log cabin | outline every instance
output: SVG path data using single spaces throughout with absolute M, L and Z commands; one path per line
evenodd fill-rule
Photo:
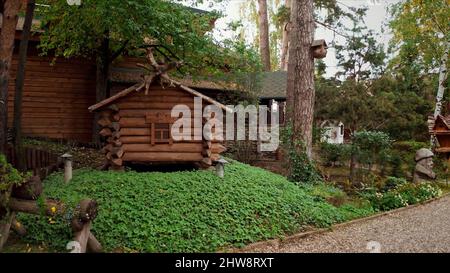
M 89 107 L 89 111 L 99 113 L 98 124 L 103 128 L 99 134 L 107 140 L 103 149 L 106 160 L 105 169 L 121 170 L 127 162 L 146 163 L 196 163 L 203 167 L 211 166 L 220 159 L 220 154 L 226 150 L 216 132 L 212 130 L 213 138 L 206 138 L 203 134 L 203 128 L 207 120 L 201 117 L 201 128 L 191 126 L 189 140 L 176 141 L 173 137 L 171 132 L 172 126 L 178 118 L 171 115 L 173 107 L 180 104 L 188 107 L 194 114 L 194 98 L 202 98 L 202 114 L 206 106 L 211 104 L 225 111 L 232 111 L 224 105 L 211 98 L 200 93 L 195 90 L 169 78 L 166 73 L 158 68 L 158 64 L 154 63 L 155 70 L 160 72 L 150 76 L 143 76 L 144 80 L 122 91 L 107 99 Z M 202 135 L 201 139 L 197 140 L 192 137 L 196 134 Z M 187 132 L 184 127 L 182 134 Z M 191 120 L 191 125 L 196 124 Z
M 96 102 L 95 88 L 96 84 L 96 63 L 92 59 L 84 58 L 56 58 L 52 55 L 42 56 L 39 47 L 42 32 L 40 19 L 33 19 L 33 29 L 28 48 L 23 93 L 22 133 L 27 137 L 69 141 L 77 143 L 87 144 L 92 142 L 93 134 L 94 115 L 85 109 Z M 18 53 L 24 21 L 24 17 L 19 17 L 16 32 L 14 51 L 10 74 L 8 90 L 8 128 L 12 131 L 14 112 L 15 85 L 18 63 Z M 111 66 L 120 68 L 125 64 L 134 66 L 139 58 L 127 56 L 122 56 Z M 115 80 L 112 74 L 109 81 L 111 96 L 124 88 L 124 83 Z M 202 87 L 191 81 L 182 83 L 189 87 Z M 190 8 L 189 9 L 201 15 L 206 11 Z M 210 90 L 208 83 L 198 91 Z M 26 6 L 26 0 L 22 0 L 24 6 Z M 211 21 L 211 29 L 214 25 L 214 21 Z
M 435 150 L 436 153 L 443 153 L 450 157 L 450 116 L 448 115 L 446 116 L 438 115 L 435 119 L 433 115 L 428 118 L 429 134 L 435 138 L 436 147 Z

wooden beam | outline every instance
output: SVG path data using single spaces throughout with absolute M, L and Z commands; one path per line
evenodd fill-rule
M 101 136 L 106 137 L 112 136 L 112 131 L 108 128 L 103 128 L 99 133 Z
M 59 201 L 50 200 L 46 200 L 44 204 L 44 209 L 42 210 L 37 201 L 26 200 L 22 200 L 14 198 L 10 198 L 8 206 L 12 211 L 38 215 L 42 215 L 42 211 L 48 216 L 52 216 L 64 213 L 66 209 L 63 203 Z
M 92 253 L 99 253 L 103 252 L 103 251 L 102 247 L 100 243 L 92 233 L 93 232 L 90 232 L 87 244 L 87 250 Z
M 5 245 L 8 239 L 12 222 L 15 217 L 15 212 L 11 212 L 7 217 L 4 217 L 7 219 L 0 219 L 1 220 L 0 225 L 0 252 L 2 252 Z
M 122 91 L 113 96 L 98 103 L 89 107 L 88 110 L 91 112 L 93 112 L 104 106 L 105 106 L 113 102 L 118 99 L 126 96 L 130 93 L 134 91 L 138 91 L 142 89 L 145 85 L 146 84 L 141 82 L 134 85 L 133 86 Z
M 24 226 L 18 221 L 17 221 L 16 217 L 14 217 L 11 224 L 11 228 L 19 235 L 21 236 L 25 236 L 27 232 Z
M 201 161 L 204 157 L 199 153 L 184 153 L 154 152 L 147 152 L 145 153 L 125 153 L 122 159 L 125 161 L 148 162 L 170 161 L 177 162 L 192 162 Z
M 74 241 L 78 242 L 80 246 L 80 250 L 79 248 L 80 253 L 86 253 L 88 243 L 90 232 L 91 226 L 91 222 L 89 221 L 88 223 L 84 224 L 83 229 L 82 227 L 81 231 L 76 232 L 74 237 Z
M 201 98 L 218 107 L 226 111 L 226 112 L 233 113 L 233 110 L 230 108 L 207 96 L 206 96 L 199 92 L 186 86 L 185 86 L 178 82 L 171 79 L 167 76 L 165 75 L 160 76 L 170 82 L 171 82 L 180 88 L 193 95 Z

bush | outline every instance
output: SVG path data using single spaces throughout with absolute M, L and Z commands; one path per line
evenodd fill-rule
M 443 193 L 438 186 L 426 183 L 427 184 L 408 184 L 407 182 L 405 185 L 401 179 L 399 180 L 395 180 L 397 186 L 389 191 L 383 192 L 377 192 L 373 189 L 370 189 L 366 192 L 362 194 L 364 198 L 368 199 L 375 210 L 382 211 L 386 211 L 415 204 L 426 201 L 439 196 Z
M 388 177 L 385 182 L 383 189 L 383 192 L 388 192 L 386 191 L 394 190 L 400 187 L 401 186 L 405 185 L 408 183 L 405 179 L 401 178 L 393 177 Z
M 288 165 L 287 167 L 289 172 L 288 179 L 293 182 L 299 184 L 304 183 L 311 184 L 315 184 L 323 182 L 321 177 L 313 162 L 308 158 L 304 144 L 300 141 L 293 143 L 292 139 L 293 133 L 291 125 L 286 125 L 281 134 L 282 138 L 282 142 L 283 148 L 286 152 L 288 157 Z
M 422 148 L 429 148 L 429 143 L 412 141 L 403 141 L 399 142 L 394 142 L 392 147 L 393 153 L 396 157 L 400 157 L 401 161 L 401 165 L 406 166 L 408 172 L 413 173 L 416 164 L 414 159 L 417 151 Z M 404 175 L 402 169 L 401 173 L 403 175 L 399 176 L 399 173 L 396 174 L 392 173 L 393 176 L 403 177 Z
M 381 165 L 385 164 L 387 160 L 392 141 L 387 133 L 376 131 L 361 131 L 355 133 L 352 139 L 352 153 L 356 158 L 359 163 L 369 165 L 369 170 L 371 166 L 377 163 Z
M 347 161 L 349 160 L 351 148 L 349 145 L 341 144 L 331 144 L 326 142 L 322 142 L 320 145 L 320 151 L 325 164 L 329 166 L 334 166 L 336 162 L 340 163 L 342 165 Z
M 26 177 L 23 175 L 10 164 L 7 162 L 6 158 L 7 157 L 2 154 L 0 154 L 0 192 L 3 191 L 7 190 L 13 185 L 18 185 L 22 183 L 25 179 Z

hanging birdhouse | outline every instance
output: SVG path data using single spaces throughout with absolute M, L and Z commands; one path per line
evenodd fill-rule
M 318 40 L 314 40 L 314 41 L 311 47 L 313 51 L 313 57 L 317 59 L 322 59 L 326 57 L 327 55 L 327 51 L 328 47 L 326 42 L 322 39 Z

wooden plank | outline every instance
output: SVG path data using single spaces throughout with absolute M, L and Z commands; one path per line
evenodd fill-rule
M 144 144 L 123 144 L 123 148 L 125 153 L 130 152 L 194 152 L 198 153 L 202 152 L 203 148 L 201 143 L 173 143 L 172 145 L 168 144 L 158 144 L 153 146 L 149 143 Z
M 125 161 L 148 162 L 161 162 L 165 161 L 180 162 L 197 162 L 202 160 L 203 156 L 199 153 L 180 153 L 158 152 L 134 153 L 126 152 L 122 159 Z
M 146 120 L 146 118 L 140 117 L 132 117 L 130 118 L 121 118 L 120 122 L 119 123 L 122 128 L 126 127 L 141 128 L 145 128 L 149 127 L 151 122 Z M 160 124 L 161 123 L 170 123 L 175 121 L 179 118 L 172 118 L 165 120 L 161 120 Z M 191 119 L 191 124 L 192 126 L 196 125 L 197 126 L 194 122 L 193 116 Z M 199 124 L 200 127 L 194 127 L 197 128 L 202 128 L 202 124 Z
M 154 132 L 152 128 L 153 128 L 151 124 L 149 128 L 121 128 L 120 132 L 122 137 L 125 136 L 151 136 L 155 134 L 150 132 Z M 196 133 L 201 135 L 202 133 L 202 129 L 200 128 L 196 128 L 198 129 L 191 129 L 191 130 L 190 134 L 184 133 L 183 132 L 179 135 L 185 137 L 189 136 L 193 137 Z
M 81 231 L 75 233 L 74 240 L 75 241 L 79 243 L 80 247 L 79 252 L 82 253 L 86 253 L 88 243 L 91 227 L 91 222 L 89 221 L 88 223 L 84 224 L 84 225 Z
M 122 128 L 121 131 L 120 130 L 122 136 L 148 136 L 155 135 L 150 132 L 153 131 L 153 129 L 151 130 L 150 126 L 149 128 Z
M 147 144 L 151 143 L 151 139 L 150 135 L 146 135 L 148 136 L 121 136 L 120 140 L 121 140 L 123 144 Z M 193 140 L 193 139 L 189 141 L 185 140 L 181 141 L 175 141 L 174 144 L 181 143 L 202 143 L 202 141 L 200 140 Z
M 176 95 L 172 96 L 165 95 L 161 96 L 156 96 L 152 94 L 153 95 L 142 96 L 138 95 L 134 96 L 130 96 L 121 100 L 122 103 L 143 102 L 167 103 L 173 103 L 177 104 L 184 103 L 194 103 L 194 98 L 191 96 L 184 96 L 186 95 L 180 96 Z
M 119 93 L 101 102 L 96 104 L 89 107 L 88 110 L 92 112 L 96 110 L 113 102 L 118 99 L 126 96 L 132 92 L 139 90 L 145 86 L 145 84 L 143 83 L 138 83 L 127 89 L 126 89 Z
M 117 103 L 120 109 L 125 109 L 123 110 L 130 109 L 155 109 L 170 110 L 170 111 L 177 105 L 179 105 L 179 103 L 167 102 L 120 102 L 122 103 Z M 192 103 L 182 103 L 182 105 L 187 105 L 190 109 L 194 109 L 194 103 L 190 102 Z

